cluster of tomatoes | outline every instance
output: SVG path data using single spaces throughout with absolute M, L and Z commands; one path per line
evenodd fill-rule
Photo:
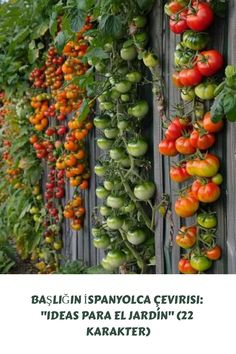
M 31 73 L 29 77 L 29 80 L 32 81 L 32 86 L 36 88 L 46 88 L 45 73 L 46 66 L 44 66 L 40 68 L 35 68 Z
M 173 182 L 182 183 L 192 179 L 192 183 L 183 188 L 175 202 L 174 207 L 175 212 L 179 217 L 188 218 L 198 212 L 196 225 L 181 227 L 176 237 L 176 243 L 183 249 L 187 251 L 179 263 L 178 268 L 180 272 L 192 274 L 205 271 L 211 267 L 212 261 L 221 258 L 221 248 L 216 244 L 215 237 L 217 222 L 215 214 L 203 211 L 209 204 L 214 202 L 220 197 L 221 191 L 219 186 L 223 180 L 222 176 L 219 172 L 220 164 L 219 158 L 207 151 L 213 146 L 216 140 L 216 135 L 223 127 L 223 119 L 216 123 L 212 123 L 210 112 L 204 113 L 204 100 L 214 99 L 214 91 L 217 86 L 212 78 L 223 66 L 223 57 L 216 49 L 205 50 L 209 40 L 209 35 L 204 31 L 213 23 L 214 13 L 210 5 L 203 1 L 170 1 L 165 7 L 165 11 L 170 17 L 170 30 L 177 34 L 182 34 L 181 41 L 177 46 L 174 55 L 175 72 L 172 77 L 173 84 L 181 90 L 182 101 L 193 102 L 192 121 L 188 115 L 174 118 L 168 126 L 165 132 L 165 137 L 159 144 L 160 153 L 167 156 L 174 156 L 181 154 L 184 158 L 170 168 L 170 177 Z
M 81 190 L 88 189 L 89 185 L 90 172 L 88 164 L 87 157 L 85 149 L 85 139 L 89 132 L 93 127 L 92 120 L 88 119 L 80 123 L 77 118 L 75 118 L 68 122 L 69 130 L 66 136 L 64 146 L 66 153 L 60 156 L 57 161 L 56 165 L 59 170 L 66 170 L 66 177 L 69 178 L 71 186 L 76 187 L 78 186 Z
M 65 207 L 64 210 L 63 214 L 66 219 L 70 219 L 70 224 L 71 228 L 75 231 L 80 231 L 83 226 L 85 214 L 85 209 L 83 205 L 83 200 L 81 196 L 79 195 L 74 195 L 73 199 L 68 202 Z
M 83 90 L 76 85 L 72 84 L 70 84 L 62 90 L 57 91 L 55 95 L 55 102 L 56 100 L 55 106 L 56 110 L 60 112 L 60 114 L 66 115 L 69 114 L 74 111 L 79 109 L 82 103 L 82 98 L 84 94 L 84 90 Z
M 34 114 L 29 117 L 29 120 L 32 125 L 34 125 L 34 129 L 39 132 L 40 132 L 46 129 L 49 123 L 48 116 L 48 112 L 50 104 L 49 102 L 50 98 L 50 95 L 46 93 L 42 93 L 42 94 L 32 97 L 31 104 L 31 105 L 34 110 Z
M 173 84 L 181 90 L 181 96 L 183 100 L 188 101 L 192 99 L 196 96 L 202 100 L 208 100 L 214 98 L 214 91 L 217 86 L 212 78 L 223 66 L 223 55 L 214 49 L 204 50 L 209 42 L 209 35 L 205 31 L 212 23 L 214 19 L 214 12 L 208 3 L 201 1 L 171 1 L 166 6 L 166 11 L 170 18 L 170 27 L 171 31 L 177 34 L 183 34 L 181 42 L 177 44 L 176 50 L 174 56 L 174 61 L 176 69 L 172 77 Z
M 54 224 L 58 222 L 59 220 L 59 213 L 58 202 L 57 200 L 64 198 L 65 194 L 65 188 L 64 171 L 58 171 L 55 167 L 51 167 L 47 175 L 48 181 L 45 186 L 45 194 L 44 194 L 46 202 L 45 207 L 48 212 L 49 216 L 49 217 L 53 219 L 52 223 Z

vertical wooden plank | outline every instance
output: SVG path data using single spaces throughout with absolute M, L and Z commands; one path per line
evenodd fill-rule
M 232 274 L 236 274 L 236 261 L 235 257 L 236 253 L 236 137 L 236 123 L 228 123 L 226 139 L 225 143 L 227 147 L 227 157 L 226 161 L 227 165 L 227 204 L 224 206 L 227 206 L 227 244 L 228 266 L 228 273 Z M 228 23 L 229 28 L 228 41 L 228 63 L 231 64 L 236 65 L 236 43 L 235 39 L 236 31 L 236 5 L 234 0 L 229 0 Z

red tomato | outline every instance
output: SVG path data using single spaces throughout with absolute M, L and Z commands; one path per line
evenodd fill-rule
M 177 215 L 184 218 L 192 216 L 198 210 L 199 206 L 199 201 L 190 193 L 188 193 L 184 196 L 182 196 L 177 199 L 175 203 L 175 211 Z
M 189 174 L 193 176 L 206 177 L 212 177 L 216 175 L 219 169 L 220 165 L 220 163 L 218 157 L 212 154 L 208 153 L 202 158 L 198 158 L 191 160 L 187 161 L 186 165 L 186 169 Z
M 172 82 L 175 87 L 180 88 L 184 87 L 185 86 L 181 83 L 180 78 L 180 76 L 178 71 L 177 71 L 173 73 L 172 76 Z
M 176 182 L 179 183 L 183 182 L 187 180 L 192 177 L 187 173 L 186 169 L 186 165 L 184 164 L 180 165 L 182 166 L 172 166 L 170 170 L 170 176 L 171 180 Z
M 197 61 L 197 67 L 200 73 L 204 76 L 211 76 L 218 72 L 223 66 L 223 56 L 218 51 L 213 49 L 214 50 L 209 50 L 201 52 L 198 56 Z
M 198 192 L 199 188 L 203 185 L 201 181 L 198 179 L 194 181 L 191 187 L 191 191 L 193 196 L 198 200 Z
M 193 4 L 188 10 L 186 22 L 187 22 L 187 26 L 194 31 L 203 31 L 209 27 L 212 23 L 214 18 L 214 14 L 213 11 L 210 6 L 206 3 L 205 3 L 197 1 L 193 3 Z
M 192 154 L 196 152 L 196 150 L 191 143 L 189 137 L 181 136 L 176 140 L 175 145 L 178 152 L 184 155 L 187 155 Z
M 169 23 L 171 31 L 177 34 L 180 34 L 187 30 L 189 28 L 187 24 L 186 19 L 187 11 L 182 11 L 180 14 L 174 15 L 170 17 L 170 21 Z
M 179 247 L 186 249 L 190 248 L 196 243 L 197 233 L 197 229 L 195 226 L 191 226 L 187 227 L 188 226 L 184 226 L 180 228 L 177 235 L 176 236 L 176 242 Z
M 186 130 L 186 124 L 182 124 L 180 121 L 180 118 L 177 117 L 173 119 L 173 120 L 168 127 L 168 128 L 165 133 L 165 137 L 169 140 L 173 140 L 174 141 L 182 135 L 182 132 L 185 128 Z
M 171 141 L 167 139 L 163 139 L 159 144 L 159 151 L 162 155 L 169 156 L 176 156 L 178 153 L 175 146 L 175 141 Z
M 199 201 L 205 203 L 211 203 L 216 201 L 219 197 L 221 192 L 219 186 L 212 182 L 207 182 L 209 183 L 204 184 L 198 189 L 197 196 Z
M 192 68 L 188 68 L 184 69 L 179 72 L 179 79 L 183 86 L 187 87 L 191 86 L 195 86 L 199 84 L 202 80 L 202 75 L 199 71 L 197 67 L 197 65 L 196 65 Z
M 197 149 L 203 150 L 207 150 L 209 148 L 213 145 L 214 145 L 216 139 L 214 134 L 210 133 L 201 134 L 198 130 L 193 130 L 193 131 L 190 136 L 190 141 L 193 147 Z
M 222 251 L 220 246 L 218 245 L 216 245 L 216 246 L 212 248 L 207 250 L 205 254 L 206 254 L 207 258 L 211 260 L 217 260 L 221 257 Z
M 218 122 L 217 123 L 213 123 L 211 120 L 211 116 L 210 112 L 206 112 L 203 118 L 203 128 L 210 133 L 214 133 L 218 132 L 222 129 L 224 124 L 223 120 L 221 120 Z
M 194 269 L 191 265 L 189 260 L 183 258 L 181 259 L 180 260 L 178 264 L 178 269 L 181 273 L 186 274 L 196 274 L 197 272 L 198 271 Z

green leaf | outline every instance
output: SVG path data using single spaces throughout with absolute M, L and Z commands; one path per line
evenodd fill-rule
M 77 1 L 77 5 L 78 9 L 85 11 L 87 11 L 91 9 L 93 5 L 94 6 L 96 2 L 95 0 L 77 0 L 76 3 Z
M 140 9 L 141 10 L 145 12 L 150 10 L 154 4 L 154 0 L 136 0 L 136 2 Z
M 65 32 L 60 31 L 57 35 L 54 41 L 54 43 L 58 51 L 61 52 L 66 42 L 67 38 L 66 34 L 65 33 Z
M 49 23 L 49 31 L 52 36 L 54 36 L 56 34 L 57 28 L 57 12 L 53 12 L 51 15 Z
M 70 22 L 71 30 L 74 32 L 78 32 L 83 26 L 85 22 L 85 14 L 77 9 L 75 9 L 72 13 L 70 17 Z
M 223 91 L 222 93 L 218 95 L 215 99 L 213 104 L 211 108 L 211 118 L 212 122 L 216 123 L 220 121 L 224 115 L 224 107 L 223 103 L 224 101 L 224 97 L 225 93 Z
M 106 35 L 108 35 L 114 38 L 119 38 L 122 33 L 123 27 L 122 19 L 121 16 L 110 15 L 106 15 L 104 16 L 103 16 L 100 22 L 100 27 Z
M 48 30 L 49 29 L 49 25 L 48 22 L 44 22 L 42 23 L 34 29 L 34 31 L 31 36 L 32 39 L 36 39 L 41 37 L 45 35 L 45 34 Z
M 79 112 L 78 121 L 80 122 L 85 120 L 90 112 L 89 104 L 89 100 L 88 99 L 84 99 L 84 100 L 79 110 Z
M 86 55 L 85 56 L 85 57 L 90 58 L 109 59 L 107 58 L 109 58 L 109 54 L 102 49 L 103 48 L 98 47 L 94 47 L 89 50 L 88 51 Z
M 223 102 L 224 113 L 227 114 L 233 110 L 236 109 L 236 98 L 235 94 L 231 93 L 227 93 L 224 95 Z
M 229 112 L 226 114 L 227 119 L 232 122 L 236 122 L 236 107 L 233 108 L 235 109 L 233 109 Z

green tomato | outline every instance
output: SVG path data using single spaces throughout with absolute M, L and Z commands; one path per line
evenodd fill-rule
M 202 83 L 198 85 L 197 85 L 194 90 L 197 97 L 198 97 L 203 100 L 210 100 L 214 98 L 214 92 L 217 86 L 216 84 L 210 83 Z
M 101 266 L 106 270 L 110 272 L 113 271 L 115 267 L 111 266 L 111 265 L 107 259 L 105 258 L 103 258 L 101 262 Z
M 134 35 L 134 40 L 135 44 L 138 48 L 142 48 L 146 46 L 148 42 L 148 34 L 145 32 L 141 32 Z
M 210 179 L 212 180 L 211 181 L 216 184 L 219 185 L 223 183 L 223 178 L 222 174 L 218 173 Z
M 120 52 L 120 55 L 123 60 L 130 61 L 134 60 L 137 56 L 138 53 L 137 52 L 136 47 L 132 45 L 133 46 L 125 47 L 127 48 L 122 48 Z
M 154 183 L 150 181 L 145 181 L 147 182 L 143 182 L 135 186 L 134 190 L 134 194 L 137 199 L 142 201 L 146 201 L 150 199 L 154 196 L 155 190 L 156 188 Z
M 130 100 L 130 95 L 126 94 L 122 94 L 121 97 L 120 96 L 122 102 L 129 102 Z
M 104 45 L 104 50 L 107 52 L 112 52 L 113 47 L 112 43 L 109 43 L 109 42 Z
M 110 244 L 110 239 L 108 235 L 104 233 L 105 234 L 103 234 L 99 236 L 94 238 L 93 240 L 93 244 L 96 248 L 101 249 L 106 249 Z
M 182 42 L 184 46 L 192 50 L 198 51 L 203 49 L 206 47 L 209 40 L 209 36 L 208 33 L 204 32 L 197 32 L 190 30 L 188 30 L 184 32 L 183 37 L 183 42 Z
M 123 205 L 123 211 L 126 213 L 132 213 L 136 208 L 135 204 L 133 202 L 129 202 L 131 203 L 125 205 L 124 207 Z
M 208 270 L 212 265 L 212 261 L 205 256 L 203 255 L 192 255 L 190 261 L 190 265 L 196 270 L 202 272 Z
M 94 167 L 94 171 L 96 175 L 100 177 L 104 177 L 105 173 L 106 173 L 106 169 L 105 166 L 100 165 L 97 165 Z
M 95 70 L 99 72 L 104 72 L 106 68 L 106 65 L 104 63 L 100 62 L 95 65 Z
M 108 180 L 104 180 L 103 184 L 106 189 L 110 191 L 112 190 L 114 186 L 113 182 L 112 182 Z
M 143 57 L 143 61 L 144 65 L 150 68 L 154 68 L 155 66 L 159 64 L 159 61 L 156 55 L 152 54 L 154 53 L 147 52 Z
M 114 142 L 114 140 L 112 140 L 105 138 L 98 138 L 97 141 L 97 146 L 102 150 L 107 150 L 111 148 Z
M 134 72 L 130 72 L 126 74 L 126 79 L 131 82 L 133 83 L 137 83 L 141 81 L 142 79 L 142 75 L 141 73 L 137 71 L 132 71 Z
M 201 239 L 206 243 L 209 245 L 211 245 L 212 242 L 214 238 L 213 234 L 211 232 L 207 232 L 203 234 L 201 234 Z
M 110 155 L 111 159 L 112 159 L 116 161 L 121 160 L 121 159 L 126 157 L 125 150 L 123 148 L 119 147 L 115 148 L 112 148 L 110 151 Z
M 111 139 L 116 138 L 118 135 L 119 134 L 119 130 L 116 128 L 107 128 L 104 130 L 104 134 L 106 138 Z
M 101 206 L 99 210 L 101 215 L 105 217 L 109 216 L 109 214 L 110 216 L 112 211 L 111 208 L 108 207 L 104 205 L 102 206 Z
M 135 16 L 137 17 L 133 18 L 132 22 L 137 28 L 141 28 L 145 27 L 147 22 L 147 18 L 144 16 Z
M 93 227 L 91 230 L 92 236 L 94 237 L 98 237 L 101 233 L 101 229 L 96 227 Z
M 97 198 L 102 199 L 106 199 L 110 193 L 110 192 L 106 190 L 103 186 L 100 186 L 96 188 L 96 194 Z
M 128 129 L 126 128 L 129 128 L 129 124 L 128 121 L 122 120 L 124 121 L 119 121 L 117 124 L 117 126 L 120 131 L 124 131 Z
M 111 122 L 111 119 L 109 117 L 105 116 L 103 117 L 95 117 L 94 120 L 94 126 L 99 129 L 104 129 L 109 127 Z
M 126 233 L 127 232 L 131 229 L 133 225 L 132 220 L 131 222 L 128 218 L 126 219 L 125 219 L 122 226 L 122 231 L 123 229 Z
M 130 82 L 126 80 L 127 81 L 122 81 L 118 83 L 115 85 L 115 89 L 119 92 L 123 94 L 124 93 L 126 93 L 130 91 L 132 86 L 131 82 Z
M 195 97 L 195 90 L 193 89 L 189 89 L 187 90 L 181 90 L 181 97 L 183 101 L 188 102 L 192 101 Z
M 35 207 L 33 207 L 29 210 L 30 214 L 37 214 L 39 212 L 39 208 Z
M 124 204 L 124 199 L 121 197 L 115 196 L 113 195 L 109 195 L 106 201 L 107 206 L 112 208 L 115 209 L 120 209 Z
M 99 105 L 99 107 L 101 111 L 112 110 L 114 107 L 114 103 L 110 102 L 101 102 Z
M 126 168 L 129 168 L 131 166 L 131 162 L 129 157 L 125 157 L 120 160 L 118 160 L 118 163 L 122 166 Z
M 112 230 L 119 230 L 122 226 L 124 221 L 122 217 L 114 216 L 109 216 L 107 219 L 107 224 L 108 228 L 110 228 Z
M 109 251 L 106 257 L 106 259 L 112 267 L 116 268 L 123 264 L 125 262 L 126 258 L 125 253 L 119 250 L 112 250 L 110 251 Z
M 133 245 L 138 245 L 144 242 L 146 238 L 146 234 L 144 230 L 142 229 L 137 229 L 133 231 L 128 231 L 127 236 L 128 241 Z
M 147 101 L 143 100 L 142 100 L 138 102 L 134 105 L 134 106 L 128 109 L 128 114 L 129 114 L 137 118 L 142 118 L 148 113 L 149 109 L 149 107 Z
M 115 101 L 121 96 L 120 92 L 116 91 L 118 90 L 112 89 L 111 92 L 110 96 L 113 101 Z
M 213 228 L 215 228 L 217 224 L 217 218 L 215 214 L 201 213 L 197 215 L 197 223 L 201 226 L 208 229 Z
M 148 145 L 146 141 L 144 139 L 140 138 L 135 141 L 131 142 L 130 141 L 127 145 L 127 150 L 130 155 L 134 157 L 139 157 L 145 155 L 148 149 Z
M 195 52 L 184 47 L 182 42 L 181 42 L 177 44 L 176 49 L 174 53 L 174 64 L 177 66 L 182 67 L 188 64 L 192 60 L 196 53 Z

